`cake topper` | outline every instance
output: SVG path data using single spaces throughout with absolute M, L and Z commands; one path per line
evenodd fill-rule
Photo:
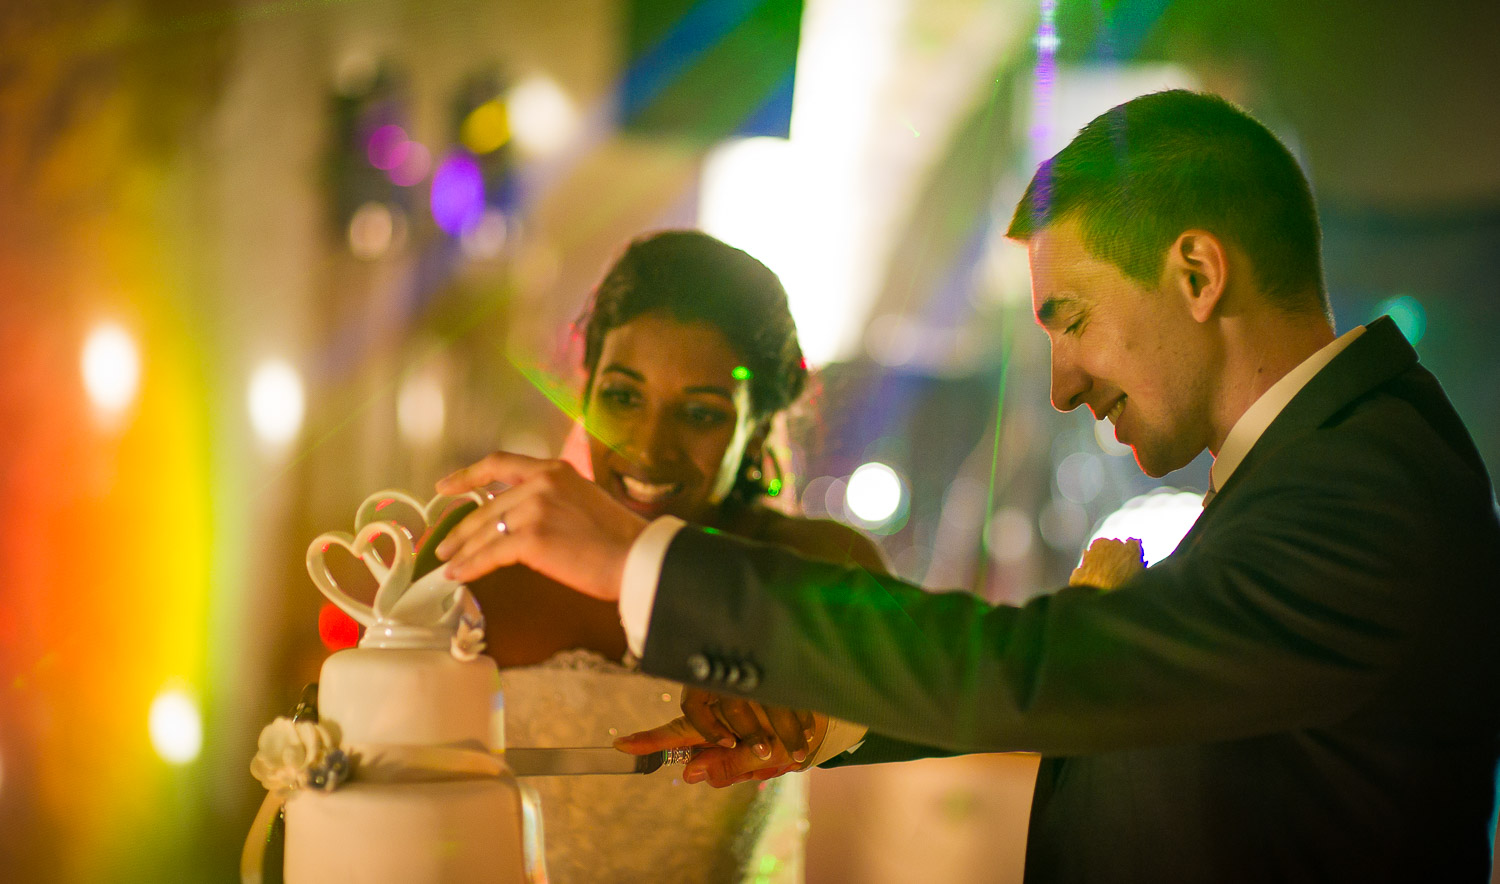
M 440 495 L 423 504 L 404 491 L 388 490 L 369 495 L 357 510 L 354 535 L 332 530 L 316 537 L 307 550 L 306 561 L 309 574 L 323 595 L 365 627 L 360 648 L 453 648 L 458 656 L 458 643 L 469 654 L 482 636 L 483 617 L 472 595 L 462 583 L 447 578 L 441 568 L 432 568 L 414 580 L 418 567 L 415 542 L 427 537 L 424 550 L 433 548 L 438 540 L 434 527 L 451 527 L 455 514 L 442 518 L 458 502 L 465 508 L 485 502 L 477 491 L 458 497 Z M 340 547 L 365 566 L 378 585 L 371 605 L 356 600 L 338 585 L 325 559 L 332 547 Z M 389 540 L 393 549 L 388 561 L 376 544 L 382 536 Z M 455 644 L 463 625 L 463 641 Z

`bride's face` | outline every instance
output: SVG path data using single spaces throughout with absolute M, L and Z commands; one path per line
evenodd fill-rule
M 646 313 L 610 331 L 603 340 L 598 363 L 584 403 L 594 480 L 629 508 L 649 518 L 669 514 L 697 523 L 711 523 L 714 510 L 730 492 L 755 428 L 751 413 L 748 375 L 723 333 L 708 323 L 679 321 L 660 313 Z

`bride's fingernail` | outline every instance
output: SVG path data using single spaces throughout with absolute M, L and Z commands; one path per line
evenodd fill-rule
M 763 741 L 756 741 L 752 746 L 752 750 L 757 757 L 763 760 L 768 760 L 771 756 L 771 750 L 768 744 Z
M 794 761 L 801 762 L 805 761 L 807 755 L 806 750 L 799 749 L 792 752 L 791 755 Z
M 726 736 L 718 740 L 718 745 L 728 749 L 736 748 L 737 740 L 732 736 Z
M 683 776 L 683 780 L 688 783 L 697 783 L 702 781 L 705 777 L 705 772 L 701 769 L 695 768 L 685 769 Z

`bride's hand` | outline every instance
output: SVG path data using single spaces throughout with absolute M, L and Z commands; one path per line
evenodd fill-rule
M 691 783 L 705 781 L 717 788 L 752 779 L 765 780 L 806 766 L 807 759 L 815 754 L 827 729 L 827 717 L 814 713 L 789 710 L 690 688 L 684 693 L 683 708 L 687 714 L 657 728 L 616 739 L 614 746 L 633 755 L 673 748 L 692 748 L 698 750 L 683 771 L 683 779 Z
M 457 495 L 498 482 L 510 486 L 460 521 L 437 548 L 437 557 L 448 562 L 446 573 L 453 580 L 468 581 L 507 565 L 521 563 L 586 595 L 609 601 L 617 600 L 628 551 L 647 523 L 610 497 L 604 489 L 579 475 L 569 463 L 497 451 L 470 466 L 443 478 L 436 487 L 441 494 Z
M 816 727 L 815 713 L 763 704 L 736 696 L 721 694 L 688 686 L 684 690 L 681 706 L 684 716 L 709 741 L 729 748 L 745 743 L 755 757 L 768 762 L 776 751 L 781 751 L 794 762 L 801 763 L 808 757 L 809 741 Z

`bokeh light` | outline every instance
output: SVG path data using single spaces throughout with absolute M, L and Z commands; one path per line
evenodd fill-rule
M 1088 543 L 1099 537 L 1119 539 L 1137 538 L 1142 541 L 1143 554 L 1148 566 L 1171 554 L 1202 512 L 1202 494 L 1165 487 L 1128 500 L 1116 511 L 1104 519 L 1088 539 Z
M 1075 503 L 1087 504 L 1094 500 L 1104 489 L 1106 482 L 1106 476 L 1103 463 L 1097 455 L 1087 452 L 1076 452 L 1063 459 L 1056 472 L 1055 479 L 1058 490 L 1063 496 Z
M 850 476 L 845 494 L 845 502 L 849 513 L 863 523 L 878 525 L 887 522 L 896 515 L 903 501 L 904 491 L 901 479 L 891 467 L 879 462 L 871 462 L 862 465 Z
M 414 372 L 402 383 L 397 402 L 397 422 L 402 437 L 412 444 L 429 445 L 440 439 L 444 433 L 445 410 L 445 398 L 441 381 L 436 372 L 431 370 Z
M 169 763 L 185 764 L 197 759 L 202 746 L 202 719 L 196 703 L 182 688 L 167 688 L 157 695 L 150 706 L 149 715 L 149 732 L 152 745 L 157 754 Z
M 1088 515 L 1082 506 L 1065 498 L 1054 496 L 1042 509 L 1038 516 L 1038 530 L 1048 546 L 1055 550 L 1069 552 L 1077 550 L 1088 530 Z
M 572 137 L 578 124 L 578 113 L 572 100 L 562 88 L 550 77 L 538 74 L 528 77 L 517 84 L 506 97 L 506 108 L 511 135 L 518 148 L 532 156 L 545 156 L 555 153 L 564 147 Z
M 991 517 L 985 531 L 986 547 L 992 559 L 998 563 L 1009 564 L 1022 561 L 1029 555 L 1034 544 L 1034 530 L 1030 516 L 1018 508 L 1006 507 L 997 510 Z
M 351 219 L 348 232 L 351 253 L 364 260 L 375 260 L 388 253 L 396 237 L 396 217 L 391 208 L 384 203 L 372 201 L 363 204 L 356 210 Z
M 451 236 L 459 236 L 475 228 L 484 217 L 485 204 L 484 181 L 481 170 L 473 157 L 463 151 L 455 151 L 444 158 L 433 175 L 430 194 L 430 205 L 434 221 L 440 229 Z
M 359 638 L 358 623 L 352 617 L 332 603 L 324 603 L 318 612 L 318 631 L 320 639 L 328 650 L 335 651 L 356 646 Z
M 386 172 L 391 181 L 399 186 L 408 187 L 418 184 L 425 179 L 431 169 L 431 154 L 427 147 L 419 142 L 408 142 L 408 149 L 399 165 Z
M 391 171 L 401 166 L 410 153 L 412 143 L 403 128 L 392 123 L 376 128 L 366 141 L 366 154 L 371 166 L 384 171 Z
M 1114 425 L 1110 420 L 1095 420 L 1093 430 L 1095 439 L 1101 451 L 1111 456 L 1119 457 L 1132 454 L 1132 449 L 1127 445 L 1121 442 L 1116 438 Z
M 510 137 L 510 126 L 505 106 L 500 100 L 491 100 L 480 105 L 468 114 L 461 125 L 460 140 L 467 149 L 478 156 L 495 151 L 506 143 Z
M 509 223 L 505 214 L 497 209 L 489 208 L 483 211 L 480 221 L 461 235 L 460 248 L 466 256 L 475 259 L 489 259 L 500 255 L 509 239 Z
M 124 411 L 134 399 L 139 385 L 140 363 L 136 342 L 123 327 L 113 323 L 105 323 L 96 327 L 88 336 L 83 347 L 81 365 L 85 389 L 92 403 L 103 415 L 113 417 Z
M 293 367 L 283 360 L 273 359 L 263 363 L 254 370 L 249 387 L 249 411 L 254 431 L 266 442 L 278 445 L 291 441 L 300 431 L 304 413 L 304 393 L 301 378 Z
M 1376 316 L 1389 315 L 1409 342 L 1414 346 L 1424 337 L 1427 322 L 1426 311 L 1418 299 L 1408 293 L 1381 301 L 1376 310 Z

